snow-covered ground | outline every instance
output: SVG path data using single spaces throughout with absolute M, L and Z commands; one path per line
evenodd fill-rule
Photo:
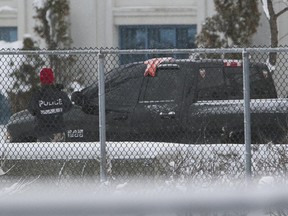
M 185 144 L 154 142 L 106 142 L 106 146 L 107 158 L 120 159 L 147 159 L 163 157 L 167 156 L 172 158 L 179 154 L 184 155 L 190 154 L 195 156 L 198 155 L 203 159 L 207 159 L 215 154 L 229 154 L 244 155 L 244 150 L 243 145 L 231 144 L 225 147 L 217 144 L 213 145 L 189 145 Z M 6 159 L 26 159 L 30 160 L 45 159 L 57 160 L 58 159 L 95 159 L 100 158 L 101 147 L 99 142 L 74 142 L 52 143 L 37 142 L 35 143 L 7 143 L 2 141 L 2 144 L 0 148 L 0 154 L 5 156 Z M 1 132 L 4 133 L 5 129 Z
M 237 173 L 237 171 L 244 171 L 246 157 L 244 144 L 185 144 L 154 142 L 107 142 L 105 147 L 107 159 L 155 159 L 172 167 L 176 167 L 180 164 L 188 169 L 196 168 L 201 164 L 207 168 L 210 166 L 214 169 L 219 168 L 220 174 L 222 169 Z M 0 154 L 7 159 L 17 160 L 19 159 L 28 160 L 51 159 L 49 160 L 85 159 L 97 159 L 101 158 L 101 147 L 99 142 L 88 142 L 44 143 L 13 143 L 5 142 L 6 128 L 2 125 L 0 128 Z M 252 145 L 252 162 L 254 170 L 262 172 L 274 172 L 284 166 L 286 167 L 286 155 L 288 155 L 288 145 L 284 144 L 275 144 L 269 143 L 265 144 Z

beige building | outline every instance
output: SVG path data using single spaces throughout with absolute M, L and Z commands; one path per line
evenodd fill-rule
M 163 46 L 183 48 L 184 47 L 189 48 L 193 47 L 193 41 L 196 33 L 201 30 L 201 25 L 204 21 L 206 17 L 213 15 L 214 11 L 213 0 L 179 0 L 175 1 L 169 0 L 145 0 L 147 1 L 138 0 L 70 0 L 70 6 L 71 36 L 73 40 L 73 47 L 112 47 L 129 48 L 133 47 L 144 48 L 162 48 Z M 37 2 L 38 5 L 41 0 L 0 0 L 0 40 L 13 41 L 18 40 L 22 40 L 25 34 L 34 35 L 33 28 L 35 24 L 33 17 L 35 11 L 33 7 Z M 266 17 L 263 15 L 259 29 L 253 40 L 255 45 L 265 45 L 269 44 L 270 34 L 268 30 L 268 23 Z M 286 21 L 288 17 L 288 13 L 279 18 L 279 42 L 283 45 L 288 44 L 288 31 Z M 280 5 L 275 7 L 284 7 Z M 276 8 L 277 11 L 282 8 Z
M 125 43 L 121 37 L 133 34 L 138 36 L 140 41 L 145 34 L 157 33 L 166 39 L 170 36 L 175 40 L 179 39 L 180 32 L 183 35 L 185 31 L 190 31 L 188 36 L 193 38 L 195 33 L 200 30 L 201 24 L 205 19 L 205 17 L 212 15 L 214 10 L 211 0 L 200 0 L 202 1 L 183 0 L 174 1 L 160 0 L 156 1 L 152 0 L 141 1 L 143 0 L 85 0 L 81 1 L 77 0 L 70 0 L 71 24 L 71 33 L 74 47 L 119 47 Z M 0 0 L 0 25 L 1 39 L 10 40 L 21 40 L 27 34 L 34 35 L 33 28 L 35 23 L 33 19 L 34 10 L 32 5 L 39 4 L 40 0 Z M 141 32 L 136 26 L 146 27 L 146 32 Z M 165 29 L 155 32 L 164 25 Z

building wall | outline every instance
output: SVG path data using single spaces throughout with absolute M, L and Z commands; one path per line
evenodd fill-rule
M 205 17 L 213 14 L 214 8 L 208 2 L 210 0 L 204 0 L 200 1 L 194 0 L 180 0 L 176 1 L 158 0 L 159 1 L 151 0 L 142 1 L 144 0 L 96 0 L 85 0 L 85 8 L 79 0 L 70 0 L 71 4 L 72 37 L 75 44 L 82 46 L 103 47 L 119 47 L 118 28 L 119 25 L 164 25 L 171 24 L 169 25 L 197 24 L 197 30 L 201 29 L 201 24 L 205 19 Z M 84 32 L 88 34 L 80 34 Z
M 83 1 L 75 0 L 70 0 L 70 4 L 71 14 L 70 18 L 71 24 L 71 35 L 74 42 L 73 47 L 116 47 L 119 45 L 118 30 L 119 25 L 162 25 L 172 24 L 176 25 L 191 24 L 197 24 L 197 30 L 199 31 L 206 16 L 212 15 L 214 10 L 210 0 L 179 0 L 175 1 L 169 0 L 145 0 L 87 0 Z M 35 35 L 33 29 L 35 23 L 33 19 L 34 12 L 33 5 L 34 0 L 0 0 L 0 8 L 6 6 L 15 9 L 10 11 L 0 11 L 0 26 L 18 26 L 18 39 L 22 40 L 25 34 Z
M 96 41 L 98 37 L 97 36 L 97 30 L 96 32 L 97 24 L 98 20 L 96 15 L 97 3 L 98 1 L 85 0 L 85 2 L 83 5 L 83 1 L 75 0 L 70 0 L 70 9 L 71 17 L 70 15 L 71 29 L 71 35 L 74 43 L 72 44 L 76 47 L 94 47 L 97 45 Z
M 17 0 L 4 0 L 0 1 L 0 26 L 6 27 L 15 26 L 18 24 L 17 21 Z
M 0 0 L 0 26 L 3 27 L 17 27 L 18 29 L 18 40 L 22 40 L 25 35 L 28 34 L 33 34 L 33 29 L 34 25 L 33 18 L 34 14 L 33 5 L 33 0 Z
M 119 25 L 147 25 L 156 24 L 160 25 L 171 24 L 197 24 L 197 32 L 201 31 L 201 25 L 207 16 L 212 16 L 215 11 L 211 0 L 179 0 L 175 1 L 171 0 L 114 0 L 70 0 L 71 16 L 70 15 L 71 27 L 71 35 L 74 42 L 73 47 L 119 47 L 118 28 Z M 34 0 L 0 0 L 0 26 L 18 26 L 18 39 L 22 40 L 25 34 L 35 35 L 33 29 L 35 23 L 33 19 L 34 12 L 33 5 Z M 270 33 L 268 30 L 268 22 L 265 16 L 262 14 L 261 22 L 257 33 L 253 38 L 253 44 L 258 45 L 265 45 L 269 44 L 270 38 Z M 279 29 L 279 41 L 280 45 L 288 45 L 288 31 L 286 21 L 288 17 L 288 13 L 284 14 L 278 19 Z M 280 10 L 283 5 L 276 4 L 275 10 Z M 261 4 L 259 9 L 262 11 Z
M 279 35 L 278 40 L 279 38 L 279 45 L 286 46 L 288 45 L 288 26 L 287 22 L 288 18 L 288 11 L 285 12 L 285 13 L 281 15 L 278 19 Z M 281 4 L 276 4 L 276 12 L 277 12 L 283 9 L 285 5 Z M 287 2 L 286 4 L 286 8 L 288 6 Z

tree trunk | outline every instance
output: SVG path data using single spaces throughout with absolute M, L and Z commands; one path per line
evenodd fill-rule
M 277 16 L 275 13 L 273 6 L 272 0 L 267 0 L 269 13 L 270 15 L 269 23 L 270 27 L 271 39 L 271 47 L 273 48 L 278 47 L 278 31 L 277 20 Z M 276 66 L 277 54 L 278 53 L 273 52 L 269 54 L 269 63 L 274 66 L 275 64 Z

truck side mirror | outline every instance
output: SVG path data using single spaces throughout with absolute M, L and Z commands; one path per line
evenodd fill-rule
M 84 102 L 83 95 L 80 91 L 75 91 L 77 92 L 73 92 L 71 96 L 71 101 L 75 103 L 74 104 L 78 105 L 79 106 L 83 106 Z

